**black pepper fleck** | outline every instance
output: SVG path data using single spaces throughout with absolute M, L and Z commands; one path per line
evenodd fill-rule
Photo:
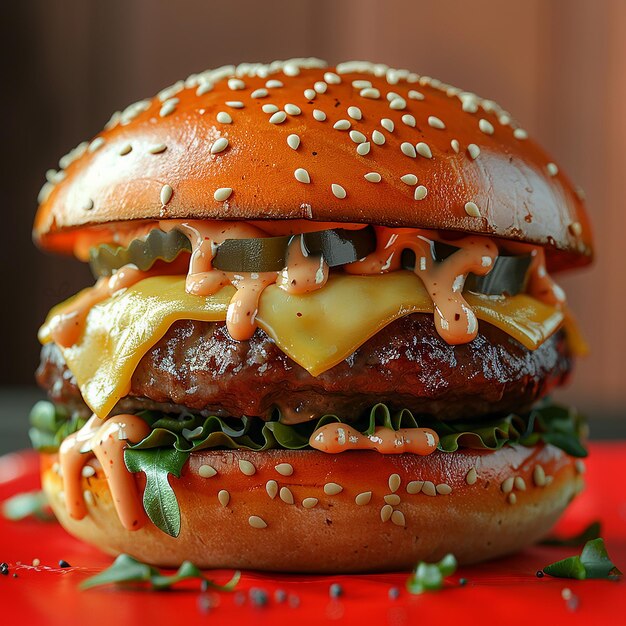
M 468 581 L 466 578 L 461 578 L 459 579 L 459 583 L 462 587 L 463 586 L 467 585 Z
M 544 572 L 542 570 L 538 570 L 536 573 L 536 577 L 539 578 L 545 577 L 544 576 Z
M 9 568 L 7 563 L 6 562 L 2 562 L 1 564 L 0 562 L 0 574 L 7 576 L 9 572 Z
M 334 583 L 330 585 L 329 592 L 330 597 L 335 598 L 337 598 L 343 595 L 343 590 L 342 586 L 338 583 Z
M 62 559 L 60 560 L 59 560 L 58 564 L 60 568 L 70 568 L 71 566 L 68 562 Z
M 400 594 L 400 591 L 398 587 L 391 587 L 388 591 L 388 597 L 392 600 L 394 600 L 398 598 Z

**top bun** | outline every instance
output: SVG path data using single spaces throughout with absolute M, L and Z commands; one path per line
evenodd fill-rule
M 591 257 L 591 233 L 580 193 L 546 154 L 498 104 L 428 77 L 365 62 L 342 63 L 333 68 L 316 59 L 295 59 L 283 62 L 230 66 L 194 75 L 163 90 L 155 98 L 139 102 L 115 114 L 102 132 L 61 159 L 61 171 L 50 170 L 34 225 L 34 239 L 44 248 L 71 253 L 75 228 L 116 221 L 151 219 L 303 219 L 315 221 L 371 223 L 484 234 L 546 246 L 551 268 L 585 264 Z

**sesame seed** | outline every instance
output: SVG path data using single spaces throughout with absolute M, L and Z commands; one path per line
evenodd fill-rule
M 468 485 L 472 485 L 476 483 L 478 478 L 476 469 L 473 466 L 467 473 L 465 477 L 465 481 Z
M 578 474 L 584 474 L 586 470 L 586 467 L 584 462 L 580 459 L 576 459 L 575 464 L 575 469 Z
M 503 114 L 498 116 L 498 121 L 501 125 L 506 126 L 510 124 L 511 122 L 511 117 L 507 114 Z
M 406 109 L 406 102 L 407 101 L 402 98 L 395 98 L 389 103 L 389 107 L 394 110 L 402 110 Z
M 275 470 L 280 474 L 284 476 L 290 476 L 292 475 L 294 470 L 292 465 L 288 463 L 282 463 L 275 466 Z
M 357 145 L 357 153 L 362 156 L 363 156 L 367 155 L 370 151 L 370 146 L 371 148 L 370 142 L 365 142 Z
M 541 465 L 535 465 L 533 472 L 533 481 L 536 486 L 540 487 L 544 487 L 546 484 L 546 477 L 544 469 Z
M 486 134 L 491 135 L 494 133 L 494 128 L 492 124 L 487 120 L 483 118 L 482 117 L 479 121 L 479 127 L 480 131 Z
M 250 461 L 241 459 L 238 462 L 239 469 L 244 475 L 251 476 L 256 473 L 256 469 L 254 465 Z
M 470 201 L 466 203 L 464 207 L 466 212 L 468 216 L 477 218 L 481 217 L 480 211 L 478 207 L 475 203 Z
M 240 90 L 245 89 L 246 85 L 245 84 L 241 79 L 236 78 L 232 78 L 227 81 L 227 82 L 229 89 L 234 91 L 235 90 Z
M 132 150 L 132 146 L 129 142 L 120 148 L 119 155 L 122 156 L 129 154 Z
M 162 186 L 160 193 L 160 199 L 162 206 L 165 206 L 170 200 L 173 194 L 173 189 L 168 183 Z
M 384 499 L 385 503 L 392 505 L 396 505 L 400 504 L 401 500 L 400 496 L 394 493 L 395 494 L 388 494 L 384 496 Z
M 401 119 L 404 124 L 411 127 L 415 127 L 416 125 L 416 120 L 414 116 L 409 114 L 404 114 Z
M 159 114 L 160 117 L 165 117 L 169 115 L 175 111 L 178 100 L 177 98 L 173 98 L 164 102 L 160 109 Z
M 382 145 L 385 143 L 386 139 L 384 135 L 384 134 L 377 130 L 372 131 L 372 141 L 377 145 Z
M 318 109 L 314 109 L 313 112 L 313 116 L 315 120 L 320 121 L 325 121 L 326 119 L 326 114 L 322 111 Z
M 519 490 L 520 491 L 525 491 L 526 489 L 526 485 L 525 481 L 521 476 L 517 476 L 514 481 L 515 489 Z
M 256 99 L 267 97 L 269 93 L 267 89 L 263 88 L 259 88 L 259 89 L 254 90 L 250 95 L 251 98 Z
M 363 143 L 367 141 L 367 139 L 365 135 L 359 131 L 353 130 L 351 130 L 349 134 L 350 137 L 353 142 L 358 143 Z
M 420 185 L 415 188 L 414 195 L 414 199 L 417 200 L 422 200 L 427 196 L 428 192 L 427 188 L 423 185 Z
M 280 80 L 273 79 L 269 80 L 265 83 L 266 88 L 270 89 L 279 88 L 283 87 L 284 85 Z
M 391 516 L 391 520 L 394 525 L 404 527 L 406 526 L 405 516 L 404 515 L 401 511 L 397 510 L 394 510 Z
M 414 90 L 409 90 L 408 95 L 409 99 L 418 100 L 424 100 L 424 96 L 421 92 Z
M 95 470 L 92 466 L 88 465 L 87 465 L 82 468 L 81 474 L 82 476 L 87 478 L 92 477 L 96 474 Z
M 546 169 L 549 175 L 553 177 L 557 175 L 559 170 L 558 169 L 557 165 L 551 162 L 547 164 Z
M 430 147 L 424 142 L 419 142 L 415 147 L 418 154 L 423 157 L 428 159 L 432 158 L 432 153 Z
M 477 145 L 472 143 L 468 145 L 467 150 L 469 154 L 472 159 L 476 159 L 480 154 L 480 149 Z
M 40 566 L 41 562 L 39 558 L 34 558 L 32 561 L 32 565 L 33 567 L 37 567 Z
M 511 492 L 513 490 L 514 484 L 514 478 L 515 477 L 511 476 L 507 478 L 501 483 L 501 488 L 502 492 L 507 494 Z
M 313 497 L 308 497 L 310 498 L 305 498 L 302 502 L 302 506 L 307 509 L 314 508 L 318 503 L 318 499 Z
M 198 473 L 200 477 L 205 478 L 211 478 L 217 474 L 217 470 L 210 465 L 202 464 L 198 469 Z
M 230 495 L 228 491 L 224 490 L 220 490 L 217 495 L 218 500 L 220 504 L 224 507 L 227 507 L 229 503 L 230 499 Z
M 160 101 L 164 101 L 169 99 L 184 89 L 184 81 L 180 80 L 174 84 L 160 91 L 157 96 Z
M 389 103 L 395 99 L 401 99 L 402 97 L 401 95 L 393 91 L 389 91 L 388 93 L 387 91 L 386 98 Z
M 436 489 L 434 483 L 430 481 L 425 481 L 422 487 L 422 493 L 429 496 L 436 496 Z
M 313 89 L 307 89 L 304 91 L 304 95 L 307 100 L 311 100 L 315 99 L 317 94 L 315 90 Z
M 301 113 L 301 108 L 296 105 L 291 103 L 287 103 L 284 107 L 285 112 L 290 115 L 295 116 L 300 115 Z
M 445 129 L 446 127 L 443 121 L 439 118 L 435 116 L 429 116 L 428 119 L 428 125 L 436 129 Z
M 342 81 L 341 77 L 336 74 L 332 72 L 326 72 L 324 75 L 324 79 L 326 83 L 331 84 L 340 84 Z
M 89 144 L 88 149 L 87 147 L 88 152 L 93 153 L 105 144 L 105 139 L 102 137 L 97 137 Z
M 521 128 L 517 128 L 513 131 L 513 135 L 516 139 L 520 140 L 524 140 L 528 138 L 528 132 Z
M 436 485 L 436 490 L 438 494 L 443 495 L 448 495 L 452 492 L 452 488 L 447 484 L 443 483 Z
M 401 484 L 401 478 L 397 473 L 393 473 L 395 474 L 390 475 L 388 480 L 388 484 L 390 491 L 395 493 L 399 488 Z
M 343 487 L 338 484 L 333 482 L 329 482 L 324 485 L 324 493 L 331 496 L 339 494 L 343 491 Z
M 355 502 L 358 506 L 362 506 L 367 505 L 371 500 L 372 494 L 371 490 L 367 492 L 363 492 L 358 494 L 355 498 Z
M 454 152 L 458 154 L 460 150 L 460 144 L 458 140 L 456 139 L 452 139 L 450 143 L 451 146 Z
M 569 224 L 568 229 L 571 234 L 576 237 L 580 237 L 582 233 L 582 225 L 578 222 L 571 222 L 573 223 Z
M 380 182 L 382 178 L 380 174 L 376 172 L 370 172 L 366 174 L 365 173 L 364 178 L 369 182 L 376 183 Z
M 418 181 L 418 177 L 416 175 L 412 174 L 405 174 L 399 179 L 406 184 L 411 186 L 416 185 Z
M 351 128 L 351 123 L 350 121 L 345 119 L 341 119 L 336 122 L 333 126 L 334 129 L 339 130 L 347 130 Z
M 209 82 L 202 82 L 198 87 L 196 91 L 196 96 L 201 96 L 213 90 L 213 84 Z
M 417 154 L 416 153 L 415 147 L 411 143 L 407 142 L 403 142 L 400 147 L 402 152 L 407 156 L 412 158 L 416 158 Z
M 87 199 L 83 207 L 84 210 L 89 211 L 93 209 L 94 207 L 94 203 L 93 199 Z
M 331 187 L 332 193 L 339 199 L 343 199 L 347 196 L 345 189 L 340 185 L 336 184 L 332 184 Z
M 510 494 L 509 492 L 507 499 L 508 503 L 513 505 L 517 503 L 517 498 L 516 494 L 511 492 Z
M 227 124 L 231 124 L 233 120 L 231 116 L 226 112 L 221 111 L 217 114 L 216 118 L 219 123 Z
M 393 132 L 395 127 L 394 123 L 391 119 L 387 118 L 382 118 L 381 121 L 381 126 L 386 130 L 389 132 Z
M 381 94 L 379 90 L 375 88 L 365 88 L 360 91 L 360 96 L 365 98 L 372 99 L 379 99 Z
M 280 490 L 279 495 L 280 499 L 285 503 L 293 505 L 294 503 L 294 498 L 292 493 L 290 489 L 286 487 L 282 487 Z
M 303 168 L 297 168 L 294 172 L 295 179 L 299 181 L 299 182 L 307 184 L 310 183 L 310 178 L 309 174 L 307 170 Z
M 327 90 L 328 86 L 325 81 L 319 81 L 315 82 L 314 87 L 315 92 L 316 92 L 320 94 L 324 94 Z
M 262 111 L 267 114 L 271 114 L 276 112 L 279 111 L 279 107 L 274 104 L 270 104 L 269 103 L 262 105 Z
M 408 494 L 414 495 L 418 493 L 422 490 L 424 483 L 424 481 L 410 481 L 407 485 L 406 490 Z
M 283 111 L 279 111 L 275 113 L 269 118 L 269 122 L 272 124 L 278 124 L 282 123 L 286 120 L 287 114 Z
M 354 80 L 353 82 L 352 80 L 352 85 L 355 89 L 359 89 L 359 90 L 372 87 L 372 85 L 371 81 L 365 80 Z
M 357 120 L 361 120 L 362 118 L 362 114 L 361 109 L 355 106 L 350 106 L 347 110 L 348 115 L 353 119 Z
M 228 139 L 224 137 L 220 137 L 212 145 L 210 150 L 211 154 L 217 154 L 223 151 L 228 147 L 229 143 Z
M 478 105 L 476 101 L 472 99 L 467 99 L 462 101 L 462 110 L 465 112 L 472 113 L 476 113 L 478 110 Z
M 271 499 L 274 499 L 278 493 L 278 483 L 274 480 L 269 480 L 266 484 L 266 490 L 268 494 Z
M 393 512 L 393 508 L 390 504 L 386 504 L 381 508 L 380 512 L 380 516 L 383 523 L 389 521 L 391 518 Z
M 261 517 L 254 515 L 253 515 L 248 518 L 249 525 L 254 528 L 258 529 L 262 529 L 267 528 L 267 524 Z
M 292 150 L 297 150 L 300 144 L 300 137 L 296 134 L 290 134 L 287 138 L 287 143 Z
M 219 202 L 227 200 L 233 192 L 233 188 L 229 188 L 218 188 L 214 193 L 214 199 Z

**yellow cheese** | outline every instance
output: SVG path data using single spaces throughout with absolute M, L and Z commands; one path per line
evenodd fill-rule
M 379 330 L 397 318 L 414 312 L 433 313 L 433 305 L 420 279 L 411 272 L 401 271 L 384 275 L 368 276 L 335 275 L 330 277 L 324 288 L 304 295 L 291 295 L 275 285 L 268 286 L 262 294 L 257 319 L 259 325 L 291 359 L 316 376 L 342 361 Z M 185 276 L 162 276 L 148 278 L 96 305 L 89 312 L 83 337 L 75 346 L 61 349 L 67 365 L 74 375 L 85 401 L 98 416 L 105 417 L 120 398 L 128 394 L 133 373 L 142 357 L 166 332 L 175 321 L 183 319 L 210 321 L 223 321 L 235 288 L 228 286 L 208 298 L 185 293 Z M 564 320 L 561 312 L 526 295 L 495 297 L 467 294 L 467 301 L 475 310 L 477 317 L 501 329 L 530 349 L 535 349 L 557 330 Z M 45 323 L 40 332 L 40 339 L 43 343 L 51 341 L 49 328 Z

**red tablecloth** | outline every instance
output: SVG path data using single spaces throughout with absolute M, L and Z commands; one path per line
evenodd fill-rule
M 155 593 L 111 588 L 78 591 L 79 582 L 111 564 L 111 559 L 69 537 L 56 523 L 35 521 L 11 522 L 0 518 L 0 560 L 10 564 L 9 576 L 0 576 L 0 620 L 5 624 L 105 624 L 109 626 L 179 624 L 202 622 L 238 624 L 304 624 L 336 621 L 345 624 L 449 624 L 456 620 L 461 623 L 558 625 L 626 623 L 622 605 L 626 592 L 625 581 L 581 581 L 536 577 L 536 571 L 549 563 L 579 552 L 578 548 L 533 547 L 521 554 L 478 566 L 461 568 L 442 592 L 414 596 L 405 591 L 406 573 L 341 576 L 267 575 L 245 571 L 235 593 L 201 593 L 196 582 L 177 591 Z M 626 489 L 622 481 L 626 473 L 626 443 L 593 443 L 587 466 L 587 489 L 573 504 L 556 530 L 563 534 L 576 533 L 593 520 L 600 519 L 609 554 L 621 570 L 626 571 Z M 16 493 L 38 488 L 37 456 L 28 452 L 0 457 L 0 501 Z M 252 605 L 247 594 L 252 586 L 267 590 L 270 601 L 264 606 Z M 338 599 L 330 598 L 329 587 L 333 582 L 342 585 L 343 593 Z M 289 601 L 277 602 L 274 594 L 279 589 L 286 591 Z M 215 581 L 225 582 L 232 572 L 214 572 Z M 388 589 L 399 587 L 400 597 L 391 600 Z M 68 570 L 57 567 L 60 558 L 73 565 Z M 569 589 L 574 597 L 567 602 L 564 598 L 563 589 Z M 467 579 L 465 587 L 457 584 L 461 576 Z M 40 559 L 40 566 L 32 566 L 33 559 Z

